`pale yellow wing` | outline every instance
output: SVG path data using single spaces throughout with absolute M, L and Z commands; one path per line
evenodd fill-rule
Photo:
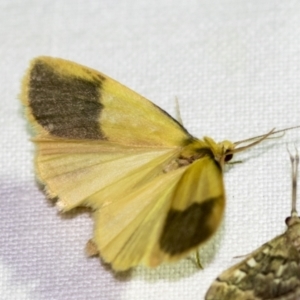
M 40 57 L 33 60 L 29 69 L 23 81 L 23 86 L 21 96 L 22 101 L 28 108 L 28 116 L 36 129 L 39 137 L 54 137 L 75 140 L 95 140 L 115 142 L 119 144 L 136 146 L 166 146 L 175 147 L 185 145 L 191 137 L 185 128 L 164 111 L 143 97 L 128 88 L 105 75 L 91 69 L 72 62 L 61 59 L 48 57 Z
M 174 261 L 186 255 L 207 240 L 216 230 L 222 218 L 224 207 L 224 192 L 220 167 L 208 156 L 194 162 L 190 167 L 183 167 L 157 177 L 132 193 L 119 198 L 104 206 L 94 213 L 95 227 L 93 241 L 103 259 L 112 265 L 115 270 L 125 270 L 141 263 L 154 267 L 165 261 Z M 204 188 L 196 188 L 205 177 L 203 182 Z

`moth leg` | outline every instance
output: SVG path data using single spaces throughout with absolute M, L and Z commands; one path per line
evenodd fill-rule
M 197 249 L 196 254 L 196 263 L 198 267 L 198 268 L 203 269 L 203 267 L 201 263 L 200 258 L 199 252 Z
M 228 165 L 231 165 L 243 163 L 243 161 L 241 160 L 237 160 L 239 161 L 227 162 Z

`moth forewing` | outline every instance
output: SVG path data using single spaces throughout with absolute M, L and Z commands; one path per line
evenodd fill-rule
M 225 203 L 222 168 L 225 162 L 231 159 L 234 153 L 246 149 L 228 141 L 217 143 L 208 136 L 201 140 L 194 137 L 177 121 L 157 106 L 128 88 L 105 75 L 94 70 L 66 60 L 48 57 L 38 57 L 32 61 L 23 81 L 21 99 L 26 109 L 28 118 L 35 131 L 36 156 L 35 163 L 37 176 L 45 185 L 48 196 L 58 199 L 57 205 L 63 212 L 79 206 L 87 206 L 94 210 L 95 229 L 92 240 L 95 254 L 97 249 L 101 256 L 117 270 L 125 269 L 140 264 L 155 266 L 165 261 L 174 261 L 186 255 L 210 238 L 217 229 L 222 219 Z M 256 139 L 250 146 L 268 137 L 272 132 Z
M 290 155 L 292 164 L 292 181 L 293 191 L 291 216 L 285 220 L 288 227 L 285 233 L 276 237 L 253 252 L 240 262 L 222 273 L 212 284 L 206 294 L 205 299 L 210 300 L 224 299 L 225 300 L 271 300 L 275 299 L 290 300 L 296 300 L 300 299 L 300 221 L 296 209 L 296 188 L 299 159 L 298 153 L 294 156 Z

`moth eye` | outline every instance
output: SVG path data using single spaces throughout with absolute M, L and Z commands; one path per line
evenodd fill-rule
M 231 153 L 227 155 L 225 153 L 225 160 L 224 158 L 225 162 L 231 161 L 230 160 L 233 158 L 233 154 Z
M 287 217 L 285 220 L 286 225 L 288 226 L 291 219 L 291 217 Z

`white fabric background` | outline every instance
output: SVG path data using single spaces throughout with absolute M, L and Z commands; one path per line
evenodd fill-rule
M 154 270 L 139 267 L 125 274 L 115 275 L 96 258 L 88 259 L 84 253 L 85 242 L 92 236 L 92 222 L 87 212 L 70 214 L 62 217 L 47 200 L 35 181 L 33 166 L 34 148 L 30 140 L 29 128 L 18 99 L 21 79 L 31 58 L 40 55 L 50 55 L 76 61 L 105 73 L 143 95 L 175 116 L 175 95 L 179 98 L 183 123 L 191 133 L 199 137 L 207 135 L 219 141 L 225 139 L 234 141 L 265 133 L 274 127 L 278 129 L 300 124 L 300 2 L 296 0 L 247 0 L 200 0 L 196 1 L 164 0 L 140 1 L 44 0 L 1 0 L 0 5 L 0 88 L 1 94 L 0 143 L 0 299 L 202 299 L 212 280 L 223 270 L 238 261 L 233 257 L 246 254 L 285 230 L 284 219 L 289 215 L 291 194 L 290 165 L 285 143 L 300 147 L 299 130 L 290 131 L 282 138 L 268 141 L 237 156 L 244 163 L 233 165 L 225 174 L 227 197 L 226 217 L 218 233 L 201 251 L 204 270 L 197 269 L 191 257 L 173 265 L 162 266 Z

